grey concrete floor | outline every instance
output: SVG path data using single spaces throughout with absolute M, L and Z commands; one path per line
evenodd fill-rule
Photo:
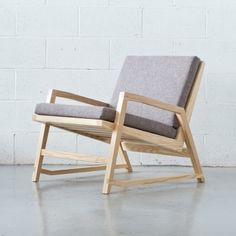
M 18 235 L 22 236 L 53 235 L 59 236 L 64 235 L 70 236 L 77 235 L 115 236 L 120 235 L 137 236 L 141 235 L 180 236 L 209 236 L 236 235 L 236 168 L 204 168 L 206 179 L 206 184 L 198 184 L 193 180 L 171 183 L 156 184 L 129 188 L 125 189 L 114 187 L 112 193 L 107 196 L 101 194 L 103 178 L 103 172 L 74 174 L 61 176 L 42 176 L 41 181 L 37 184 L 31 182 L 32 166 L 0 166 L 0 236 Z M 137 167 L 132 175 L 119 171 L 118 175 L 120 178 L 129 176 L 134 177 L 144 177 L 172 172 L 176 173 L 189 172 L 191 168 L 177 167 Z

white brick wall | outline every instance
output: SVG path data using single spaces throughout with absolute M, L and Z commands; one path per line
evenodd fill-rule
M 113 69 L 120 69 L 124 61 L 126 55 L 169 55 L 173 54 L 173 44 L 171 40 L 157 40 L 135 39 L 112 39 L 111 41 L 110 58 L 110 67 Z
M 44 101 L 50 88 L 63 89 L 105 101 L 109 101 L 125 56 L 129 54 L 134 55 L 197 55 L 206 61 L 206 68 L 193 116 L 191 124 L 201 159 L 204 165 L 215 166 L 236 166 L 236 150 L 235 146 L 236 134 L 236 68 L 235 64 L 236 52 L 236 1 L 231 0 L 80 0 L 0 0 L 0 108 L 1 112 L 0 121 L 0 164 L 10 164 L 33 163 L 40 124 L 32 123 L 31 118 L 36 103 Z M 102 155 L 107 153 L 107 145 L 101 145 L 97 142 L 75 135 L 52 129 L 52 133 L 49 138 L 49 147 L 70 151 L 80 151 L 84 153 L 97 153 Z M 130 153 L 133 164 L 178 164 L 189 165 L 188 161 L 175 158 L 162 157 L 155 155 Z M 49 159 L 46 163 L 76 163 L 74 162 Z
M 197 8 L 176 8 L 154 9 L 156 8 L 148 9 L 144 8 L 143 15 L 143 34 L 145 38 L 149 37 L 162 38 L 206 38 L 206 13 L 205 9 Z
M 12 8 L 8 7 L 1 7 L 0 10 L 0 36 L 8 36 L 15 35 L 16 15 L 16 10 L 13 6 Z
M 3 100 L 14 100 L 15 96 L 15 74 L 14 70 L 1 70 L 0 73 L 0 99 Z
M 17 35 L 24 36 L 56 36 L 64 37 L 65 36 L 76 36 L 78 31 L 78 9 L 74 7 L 64 7 L 50 6 L 44 5 L 46 6 L 35 6 L 19 7 L 17 14 Z
M 83 39 L 73 38 L 75 39 L 69 38 L 59 38 L 55 39 L 47 39 L 47 66 L 51 68 L 67 68 L 88 69 L 109 69 L 109 39 Z
M 133 8 L 118 8 L 110 7 L 102 8 L 93 7 L 89 8 L 80 8 L 80 24 L 79 28 L 81 36 L 91 36 L 104 37 L 108 36 L 115 37 L 140 37 L 141 33 L 141 9 Z
M 23 38 L 15 37 L 9 38 L 3 37 L 1 38 L 0 39 L 0 68 L 14 68 L 12 69 L 19 68 L 41 68 L 45 66 L 45 40 L 41 38 Z

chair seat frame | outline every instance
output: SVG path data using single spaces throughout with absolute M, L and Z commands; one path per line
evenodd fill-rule
M 201 62 L 199 67 L 185 108 L 170 104 L 151 98 L 127 92 L 121 92 L 116 109 L 116 115 L 114 123 L 102 120 L 39 115 L 33 114 L 33 120 L 42 123 L 36 156 L 32 181 L 38 182 L 41 174 L 54 175 L 105 170 L 105 175 L 102 193 L 109 194 L 113 185 L 125 186 L 165 182 L 195 178 L 202 183 L 204 182 L 204 176 L 201 167 L 189 124 L 200 83 L 205 63 Z M 158 153 L 163 155 L 183 157 L 190 159 L 194 170 L 194 174 L 185 174 L 174 176 L 160 177 L 156 178 L 120 180 L 114 178 L 114 171 L 118 168 L 126 168 L 128 172 L 132 172 L 132 167 L 128 157 L 128 151 L 151 153 Z M 170 138 L 133 128 L 128 127 L 124 125 L 124 121 L 127 107 L 129 102 L 135 102 L 144 104 L 175 113 L 179 123 L 176 139 Z M 104 157 L 50 150 L 46 149 L 50 126 L 55 127 L 110 144 L 109 157 Z M 76 160 L 88 162 L 98 163 L 97 165 L 93 165 L 67 169 L 51 170 L 42 167 L 43 161 L 45 156 Z M 95 106 L 109 106 L 109 104 L 96 100 L 67 92 L 53 89 L 49 93 L 46 103 L 55 103 L 58 97 L 69 99 Z M 118 154 L 122 161 L 117 162 Z

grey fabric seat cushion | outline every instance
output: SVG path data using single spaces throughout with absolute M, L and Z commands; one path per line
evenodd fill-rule
M 119 93 L 122 91 L 130 92 L 145 96 L 178 106 L 185 107 L 188 97 L 194 81 L 197 70 L 200 64 L 200 59 L 196 57 L 176 56 L 128 56 L 125 61 L 122 69 L 120 73 L 116 88 L 115 88 L 111 102 L 112 107 L 116 107 L 118 101 Z M 149 106 L 131 102 L 126 112 L 146 119 L 154 120 L 166 125 L 178 128 L 179 125 L 174 113 L 166 111 Z
M 116 113 L 115 109 L 108 107 L 86 106 L 73 105 L 55 104 L 46 103 L 42 103 L 36 105 L 35 113 L 39 115 L 57 116 L 66 117 L 72 117 L 92 119 L 101 119 L 107 121 L 114 122 Z M 125 121 L 125 125 L 129 127 L 135 128 L 149 132 L 155 133 L 169 137 L 174 138 L 176 135 L 176 129 L 172 127 L 163 124 L 159 122 L 147 119 L 130 114 L 126 114 Z

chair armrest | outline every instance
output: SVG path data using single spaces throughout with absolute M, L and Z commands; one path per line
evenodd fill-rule
M 127 92 L 121 92 L 120 94 L 120 98 L 124 101 L 126 100 L 127 102 L 131 101 L 140 103 L 155 107 L 172 112 L 176 113 L 177 114 L 184 114 L 185 112 L 184 108 L 178 106 L 163 102 L 162 101 L 151 98 L 144 96 L 131 93 Z
M 163 102 L 155 99 L 140 95 L 135 94 L 128 92 L 120 92 L 118 102 L 116 109 L 116 115 L 115 122 L 116 126 L 115 130 L 119 130 L 123 125 L 124 124 L 125 116 L 128 104 L 131 101 L 140 103 L 144 104 L 168 111 L 173 112 L 176 114 L 178 119 L 181 118 L 181 122 L 183 120 L 184 120 L 181 124 L 181 126 L 183 122 L 186 123 L 186 119 L 185 118 L 186 116 L 184 108 L 174 105 Z M 182 119 L 183 116 L 184 119 Z
M 102 106 L 106 107 L 111 106 L 107 103 L 104 103 L 104 102 L 93 99 L 76 94 L 64 91 L 53 89 L 52 88 L 49 92 L 47 99 L 47 102 L 50 103 L 55 103 L 57 97 L 59 97 L 73 100 L 84 103 L 96 106 Z
M 127 92 L 121 92 L 119 98 L 119 100 L 117 108 L 116 120 L 118 124 L 118 128 L 123 126 L 124 122 L 127 105 L 129 101 L 139 102 L 148 105 L 155 107 L 175 113 L 181 128 L 182 128 L 183 135 L 185 138 L 185 142 L 187 147 L 190 151 L 191 156 L 196 155 L 197 155 L 197 152 L 195 147 L 193 138 L 185 110 L 183 107 L 181 107 L 163 102 L 162 102 L 158 100 L 143 96 L 134 94 Z M 193 161 L 196 162 L 196 160 Z
M 185 110 L 183 107 L 178 106 L 166 103 L 158 100 L 143 96 L 127 92 L 121 92 L 119 98 L 119 102 L 121 103 L 118 103 L 119 106 L 117 110 L 119 115 L 119 113 L 123 115 L 123 119 L 122 122 L 124 122 L 124 117 L 126 112 L 127 104 L 130 101 L 138 102 L 141 103 L 161 109 L 169 111 L 175 113 L 181 127 L 182 127 L 184 135 L 188 139 L 192 139 L 192 136 L 187 117 Z M 119 118 L 120 117 L 116 118 L 119 119 Z
M 140 95 L 135 94 L 128 92 L 120 92 L 118 102 L 116 109 L 115 126 L 115 130 L 117 133 L 119 129 L 121 129 L 124 124 L 125 116 L 128 104 L 131 101 L 140 103 L 144 104 L 175 113 L 180 124 L 183 130 L 184 136 L 192 134 L 191 133 L 190 128 L 187 119 L 186 113 L 184 108 L 182 107 L 166 103 L 155 99 Z

